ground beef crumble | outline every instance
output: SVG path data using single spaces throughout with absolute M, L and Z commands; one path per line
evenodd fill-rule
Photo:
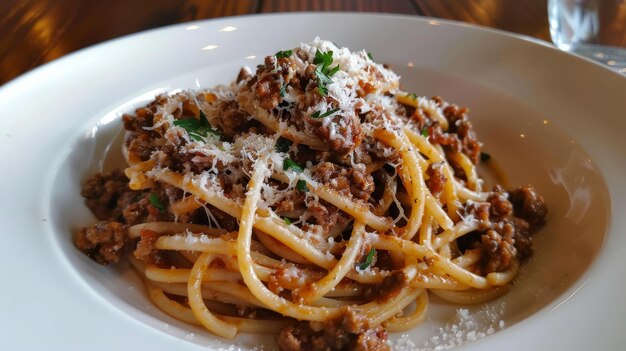
M 442 192 L 446 181 L 446 178 L 443 173 L 443 162 L 435 162 L 430 164 L 426 171 L 426 175 L 429 177 L 426 181 L 426 184 L 430 191 L 432 195 L 436 196 Z
M 134 115 L 128 114 L 124 114 L 122 118 L 124 125 L 124 129 L 128 131 L 139 133 L 148 133 L 150 132 L 144 128 L 153 126 L 154 114 L 155 114 L 158 106 L 162 105 L 166 102 L 167 98 L 165 95 L 158 95 L 152 102 L 145 107 L 137 108 Z
M 118 205 L 118 200 L 125 199 L 126 194 L 132 192 L 128 187 L 128 179 L 121 170 L 118 169 L 108 173 L 98 173 L 87 180 L 80 194 L 86 199 L 86 205 L 99 220 L 121 220 L 122 210 Z
M 529 223 L 532 229 L 536 229 L 545 223 L 545 218 L 547 211 L 544 200 L 532 187 L 527 185 L 513 190 L 509 192 L 510 200 L 515 210 L 515 216 L 525 220 Z
M 538 230 L 544 222 L 547 212 L 544 200 L 532 187 L 528 186 L 517 188 L 507 192 L 498 185 L 490 194 L 486 202 L 468 202 L 462 213 L 463 217 L 472 216 L 478 223 L 478 230 L 462 237 L 457 240 L 458 248 L 462 251 L 469 249 L 479 248 L 483 253 L 478 273 L 485 275 L 489 273 L 506 271 L 515 263 L 524 260 L 532 254 L 532 234 Z
M 328 124 L 323 121 L 319 121 L 314 118 L 309 118 L 309 121 L 318 127 L 314 131 L 317 136 L 330 146 L 329 147 L 331 150 L 340 154 L 346 154 L 352 151 L 360 145 L 365 136 L 365 134 L 361 126 L 359 117 L 355 114 L 340 114 L 338 113 L 330 117 L 325 117 L 332 119 Z
M 297 209 L 301 209 L 305 207 L 305 193 L 302 192 L 296 189 L 295 189 L 288 192 L 286 196 L 277 203 L 274 209 L 276 213 L 280 214 L 285 212 L 289 212 L 293 211 Z
M 128 179 L 119 169 L 108 173 L 97 173 L 86 181 L 81 193 L 85 199 L 87 205 L 101 222 L 93 226 L 82 228 L 74 240 L 78 249 L 97 262 L 105 265 L 118 262 L 128 241 L 127 234 L 127 226 L 146 222 L 165 221 L 172 222 L 175 218 L 173 214 L 158 208 L 152 203 L 155 199 L 166 207 L 183 196 L 183 192 L 179 189 L 161 184 L 149 190 L 132 191 L 128 186 Z M 178 218 L 179 222 L 185 223 L 190 222 L 201 223 L 200 208 Z
M 285 327 L 278 335 L 276 340 L 280 350 L 287 351 L 304 351 L 315 350 L 340 351 L 344 350 L 375 351 L 388 351 L 392 350 L 387 341 L 387 334 L 383 327 L 370 326 L 368 320 L 360 315 L 354 307 L 347 307 L 340 318 L 324 322 L 298 322 L 293 325 Z
M 101 222 L 91 227 L 83 228 L 78 234 L 75 239 L 75 243 L 78 249 L 85 253 L 89 257 L 101 264 L 106 265 L 110 263 L 117 263 L 121 258 L 127 239 L 127 226 L 117 222 Z
M 154 231 L 146 230 L 142 230 L 140 234 L 140 238 L 137 243 L 135 249 L 133 253 L 136 258 L 144 262 L 155 264 L 158 266 L 162 264 L 163 258 L 160 252 L 155 248 L 155 244 L 160 235 Z
M 131 134 L 131 137 L 129 139 L 128 151 L 134 155 L 137 155 L 141 161 L 145 161 L 149 159 L 152 153 L 157 150 L 161 143 L 159 139 L 155 138 L 148 133 L 141 133 L 137 134 Z
M 517 251 L 514 245 L 513 231 L 509 230 L 506 230 L 499 233 L 494 230 L 488 230 L 485 234 L 481 235 L 481 240 L 480 245 L 484 254 L 483 259 L 483 272 L 486 274 L 493 272 L 499 272 L 504 271 L 511 266 L 516 256 Z
M 218 129 L 224 137 L 232 138 L 236 135 L 241 133 L 247 130 L 254 125 L 258 125 L 258 123 L 251 123 L 251 116 L 246 112 L 240 108 L 235 100 L 219 100 L 210 108 L 215 110 L 211 115 L 210 121 L 213 127 Z
M 316 179 L 325 184 L 328 184 L 340 193 L 353 198 L 367 201 L 375 188 L 373 177 L 367 172 L 363 164 L 358 164 L 351 168 L 345 168 L 329 162 L 322 162 L 315 166 L 311 169 L 312 173 Z
M 281 89 L 285 84 L 289 83 L 294 76 L 295 72 L 295 62 L 289 58 L 278 58 L 275 56 L 267 56 L 263 65 L 258 66 L 256 74 L 254 78 L 250 80 L 248 84 L 253 87 L 255 96 L 262 108 L 267 110 L 271 110 L 277 107 L 282 100 L 281 93 Z

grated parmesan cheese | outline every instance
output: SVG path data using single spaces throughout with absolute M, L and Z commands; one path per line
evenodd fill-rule
M 468 309 L 462 308 L 457 309 L 455 314 L 444 326 L 433 329 L 434 335 L 419 344 L 410 339 L 409 335 L 405 334 L 401 335 L 396 341 L 390 342 L 393 350 L 402 351 L 435 351 L 451 349 L 483 338 L 496 332 L 496 331 L 504 329 L 506 322 L 501 319 L 507 305 L 503 302 L 497 305 L 486 304 L 476 310 L 472 311 Z

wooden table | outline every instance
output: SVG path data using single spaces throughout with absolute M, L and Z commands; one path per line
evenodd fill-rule
M 181 22 L 227 16 L 261 13 L 293 11 L 349 11 L 395 13 L 452 19 L 501 29 L 549 41 L 546 0 L 323 0 L 243 0 L 239 1 L 221 0 L 147 0 L 140 1 L 118 0 L 0 0 L 0 85 L 21 74 L 38 66 L 81 48 L 130 33 Z

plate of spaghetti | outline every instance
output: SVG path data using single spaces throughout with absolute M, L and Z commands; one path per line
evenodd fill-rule
M 14 119 L 2 118 L 4 154 L 20 150 L 19 170 L 8 169 L 7 182 L 19 173 L 31 190 L 6 189 L 15 209 L 28 210 L 28 216 L 2 216 L 9 229 L 20 233 L 8 241 L 21 249 L 7 255 L 3 270 L 23 252 L 31 252 L 11 298 L 29 300 L 28 307 L 13 305 L 1 320 L 21 325 L 8 347 L 28 331 L 22 324 L 36 313 L 40 321 L 60 320 L 78 333 L 72 341 L 57 335 L 61 326 L 51 326 L 43 340 L 24 340 L 29 345 L 78 346 L 88 342 L 96 348 L 137 347 L 157 349 L 416 350 L 495 348 L 586 349 L 591 345 L 615 348 L 626 340 L 616 330 L 626 310 L 613 304 L 625 284 L 614 277 L 616 267 L 625 262 L 615 249 L 626 240 L 615 233 L 626 225 L 616 212 L 626 209 L 624 191 L 617 182 L 625 167 L 622 156 L 625 107 L 618 93 L 626 87 L 623 77 L 592 63 L 529 40 L 466 25 L 405 17 L 349 14 L 302 14 L 232 18 L 175 26 L 135 35 L 77 53 L 23 76 L 0 89 L 0 106 L 23 106 L 17 113 L 37 122 L 26 130 Z M 598 331 L 586 330 L 584 318 L 606 318 L 613 323 Z M 137 47 L 156 60 L 144 61 L 134 54 Z M 572 329 L 567 340 L 546 337 Z M 531 64 L 528 59 L 542 58 L 543 66 Z M 570 84 L 574 73 L 584 84 Z M 63 89 L 49 89 L 63 80 Z M 296 31 L 279 30 L 298 24 Z

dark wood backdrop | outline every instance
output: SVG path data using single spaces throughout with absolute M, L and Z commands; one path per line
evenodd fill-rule
M 161 26 L 194 20 L 246 14 L 297 11 L 352 11 L 394 13 L 452 19 L 501 29 L 542 39 L 549 40 L 546 0 L 326 0 L 177 0 L 0 0 L 0 85 L 22 73 L 71 52 L 90 45 L 127 34 Z M 626 42 L 625 32 L 620 41 Z

